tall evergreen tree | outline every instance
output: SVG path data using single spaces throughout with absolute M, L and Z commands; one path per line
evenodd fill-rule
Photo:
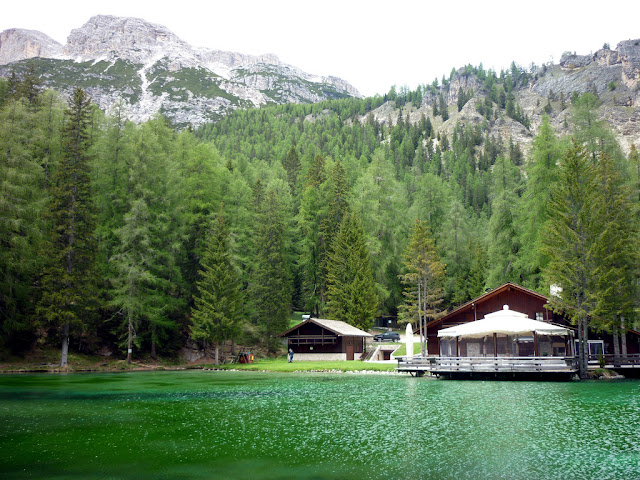
M 210 235 L 201 262 L 200 278 L 197 283 L 197 293 L 195 297 L 195 305 L 192 311 L 190 332 L 193 339 L 199 341 L 212 342 L 215 347 L 215 364 L 219 364 L 219 344 L 227 340 L 234 339 L 238 336 L 242 319 L 243 291 L 238 272 L 232 258 L 228 243 L 228 234 L 221 209 Z
M 52 238 L 45 254 L 50 263 L 45 271 L 42 282 L 42 295 L 38 309 L 39 314 L 50 325 L 62 329 L 61 367 L 68 363 L 69 334 L 73 331 L 82 331 L 86 325 L 93 309 L 96 298 L 95 283 L 95 262 L 97 251 L 95 236 L 95 217 L 91 193 L 89 140 L 89 130 L 91 115 L 91 102 L 86 93 L 78 88 L 72 94 L 66 114 L 66 122 L 62 133 L 63 143 L 62 156 L 50 190 L 51 201 L 47 213 L 53 227 Z
M 501 156 L 497 160 L 492 173 L 492 192 L 493 196 L 492 207 L 492 213 L 489 223 L 488 251 L 489 269 L 487 283 L 487 288 L 494 288 L 503 283 L 509 281 L 521 283 L 520 273 L 517 268 L 519 249 L 519 231 L 518 206 L 519 198 L 516 192 L 519 185 L 519 172 L 509 159 Z
M 407 272 L 401 276 L 405 286 L 404 294 L 405 300 L 402 317 L 406 321 L 414 320 L 414 325 L 418 326 L 421 338 L 421 355 L 426 356 L 426 329 L 427 317 L 437 315 L 444 296 L 445 266 L 440 260 L 435 248 L 435 243 L 427 223 L 417 219 L 411 232 L 406 250 L 404 254 L 404 266 Z
M 292 294 L 291 271 L 287 255 L 286 234 L 282 206 L 274 190 L 268 190 L 264 196 L 264 200 L 258 213 L 257 223 L 255 233 L 255 244 L 253 266 L 248 293 L 253 309 L 254 322 L 264 328 L 268 346 L 271 351 L 276 351 L 279 343 L 275 335 L 285 330 L 291 309 Z
M 593 167 L 584 148 L 575 143 L 562 158 L 558 171 L 558 181 L 551 193 L 549 208 L 549 220 L 546 225 L 543 239 L 544 251 L 550 260 L 544 272 L 548 285 L 558 285 L 561 289 L 560 295 L 550 295 L 549 305 L 556 312 L 562 312 L 573 324 L 577 325 L 580 351 L 579 360 L 580 377 L 586 377 L 588 357 L 588 328 L 594 309 L 593 299 L 589 293 L 596 291 L 594 272 L 597 267 L 595 245 L 598 218 L 594 218 L 593 212 L 597 207 L 596 181 Z
M 594 290 L 588 293 L 594 306 L 594 326 L 617 333 L 620 328 L 620 318 L 633 316 L 637 297 L 638 261 L 638 206 L 633 203 L 631 190 L 628 186 L 622 165 L 618 164 L 608 154 L 604 153 L 599 156 L 596 168 L 596 176 L 598 200 L 593 214 L 598 222 L 598 230 L 594 248 L 596 261 Z
M 377 311 L 378 299 L 368 250 L 363 229 L 357 217 L 351 213 L 347 213 L 343 218 L 338 233 L 333 242 L 328 264 L 327 283 L 327 315 L 332 318 L 344 321 L 366 331 L 371 327 Z
M 548 261 L 542 250 L 543 227 L 549 217 L 548 208 L 550 192 L 555 184 L 557 176 L 557 165 L 562 153 L 563 148 L 552 127 L 548 116 L 543 116 L 542 123 L 532 145 L 531 158 L 527 169 L 528 179 L 523 197 L 523 213 L 522 232 L 520 244 L 522 248 L 519 257 L 520 269 L 523 273 L 524 285 L 530 288 L 537 289 L 542 288 L 542 283 L 541 273 Z

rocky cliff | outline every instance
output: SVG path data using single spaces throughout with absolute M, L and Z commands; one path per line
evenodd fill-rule
M 632 143 L 640 147 L 640 39 L 620 42 L 615 50 L 603 49 L 588 55 L 578 55 L 568 52 L 563 55 L 559 64 L 547 64 L 528 72 L 526 81 L 515 86 L 513 92 L 515 101 L 530 121 L 529 127 L 507 116 L 504 110 L 493 104 L 494 116 L 489 120 L 478 111 L 478 104 L 484 102 L 489 93 L 482 79 L 463 68 L 452 75 L 446 87 L 426 88 L 420 107 L 408 103 L 402 107 L 403 118 L 417 123 L 423 115 L 430 117 L 436 129 L 451 134 L 458 123 L 477 124 L 483 122 L 489 122 L 491 135 L 501 138 L 505 145 L 511 140 L 521 143 L 524 150 L 528 150 L 545 114 L 549 116 L 556 132 L 562 135 L 571 133 L 571 98 L 574 93 L 593 92 L 600 100 L 598 116 L 607 122 L 616 135 L 624 151 L 628 152 Z M 390 102 L 371 112 L 375 119 L 383 123 L 398 118 L 399 109 L 395 107 L 394 102 Z M 450 118 L 443 122 L 441 116 L 432 117 L 432 108 L 442 93 L 449 107 Z M 467 95 L 474 94 L 459 113 L 457 107 L 459 88 Z
M 195 47 L 186 43 L 165 27 L 139 19 L 100 15 L 91 18 L 86 24 L 70 33 L 66 44 L 62 46 L 42 33 L 25 30 L 7 30 L 0 35 L 0 75 L 8 76 L 11 70 L 23 70 L 28 62 L 35 63 L 46 86 L 68 93 L 76 86 L 84 87 L 99 106 L 108 111 L 116 105 L 123 105 L 130 118 L 137 121 L 144 121 L 159 111 L 180 125 L 191 124 L 196 125 L 213 120 L 237 108 L 250 105 L 257 106 L 269 103 L 310 102 L 360 95 L 354 87 L 339 78 L 315 76 L 283 63 L 274 55 L 253 56 Z
M 37 57 L 43 57 L 47 58 L 60 56 L 62 52 L 62 45 L 43 33 L 37 31 L 21 29 L 9 29 L 0 33 L 0 65 L 3 65 L 22 60 Z

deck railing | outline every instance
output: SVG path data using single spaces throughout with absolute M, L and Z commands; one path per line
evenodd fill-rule
M 622 366 L 640 367 L 640 354 L 620 354 L 618 355 L 610 354 L 603 355 L 605 365 Z M 598 363 L 600 360 L 600 355 L 589 355 L 589 363 Z
M 569 372 L 577 370 L 574 357 L 560 357 L 545 356 L 541 357 L 412 357 L 404 357 L 398 360 L 398 371 L 428 371 L 432 373 L 471 372 Z

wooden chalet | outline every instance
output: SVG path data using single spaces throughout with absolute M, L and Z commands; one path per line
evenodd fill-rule
M 536 292 L 512 283 L 506 283 L 457 308 L 440 318 L 427 323 L 427 349 L 430 355 L 440 355 L 440 344 L 438 338 L 438 332 L 442 329 L 454 326 L 484 318 L 488 314 L 502 310 L 504 305 L 508 305 L 510 310 L 526 314 L 529 318 L 550 323 L 567 324 L 564 318 L 543 307 L 548 303 L 548 298 Z
M 399 362 L 399 370 L 418 373 L 428 372 L 450 376 L 479 373 L 548 374 L 571 375 L 576 371 L 575 358 L 577 344 L 573 336 L 573 329 L 567 319 L 544 307 L 548 302 L 548 297 L 513 283 L 506 283 L 457 308 L 438 319 L 429 322 L 426 327 L 428 358 L 405 359 Z M 607 364 L 630 367 L 640 366 L 640 333 L 629 330 L 620 335 L 620 356 L 613 358 L 613 335 L 600 332 L 589 331 L 589 343 L 590 363 L 597 364 L 602 354 Z M 530 320 L 541 323 L 527 331 L 512 333 L 501 327 L 492 332 L 468 335 L 469 331 L 477 330 L 486 319 L 507 315 L 510 310 L 508 322 L 526 322 Z M 540 336 L 539 332 L 545 331 L 545 325 L 564 328 L 569 334 Z
M 373 337 L 370 334 L 342 321 L 310 318 L 279 335 L 287 340 L 287 348 L 294 351 L 294 361 L 299 360 L 359 360 L 365 351 L 366 340 Z

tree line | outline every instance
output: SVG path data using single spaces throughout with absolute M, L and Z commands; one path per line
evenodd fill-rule
M 262 343 L 275 352 L 292 310 L 306 311 L 321 317 L 336 318 L 368 330 L 376 315 L 399 315 L 404 320 L 419 323 L 510 280 L 548 295 L 549 284 L 560 284 L 565 292 L 553 307 L 575 313 L 575 322 L 615 330 L 636 319 L 638 158 L 635 149 L 627 158 L 596 114 L 599 99 L 588 92 L 574 102 L 574 139 L 559 138 L 545 118 L 526 159 L 519 145 L 490 135 L 490 124 L 456 125 L 451 136 L 436 130 L 432 114 L 412 123 L 400 107 L 397 117 L 381 124 L 368 112 L 372 100 L 347 99 L 312 105 L 283 105 L 241 111 L 197 130 L 175 131 L 161 115 L 140 125 L 126 121 L 123 104 L 107 116 L 92 104 L 80 89 L 64 102 L 54 92 L 41 90 L 32 71 L 0 83 L 0 163 L 2 182 L 0 261 L 4 275 L 0 286 L 1 350 L 21 353 L 35 345 L 62 343 L 63 361 L 67 346 L 88 353 L 105 347 L 126 356 L 174 354 L 188 340 L 216 345 L 227 340 Z M 580 219 L 566 225 L 557 223 L 578 207 L 566 200 L 571 192 L 570 159 L 581 158 L 589 175 L 579 185 L 589 193 Z M 577 240 L 584 241 L 583 289 L 575 294 L 572 286 Z M 505 108 L 493 104 L 492 111 L 509 116 Z M 570 226 L 590 225 L 578 235 Z

